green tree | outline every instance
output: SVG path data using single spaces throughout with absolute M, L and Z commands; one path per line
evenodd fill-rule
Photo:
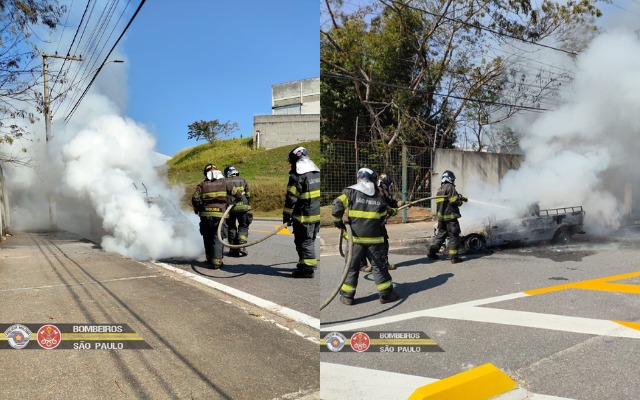
M 199 120 L 193 123 L 188 126 L 188 139 L 202 140 L 206 140 L 213 145 L 216 140 L 219 140 L 220 137 L 229 135 L 238 129 L 238 124 L 235 122 L 232 123 L 228 121 L 224 123 L 220 123 L 218 119 L 210 121 Z
M 38 29 L 51 32 L 59 26 L 61 16 L 66 12 L 66 6 L 58 4 L 58 0 L 0 0 L 0 145 L 5 151 L 0 151 L 0 161 L 21 165 L 31 165 L 20 156 L 16 155 L 8 145 L 14 144 L 16 139 L 25 138 L 31 133 L 29 126 L 37 121 L 36 109 L 42 113 L 42 96 L 38 87 L 38 79 L 42 77 L 42 63 L 36 60 L 41 54 L 37 45 L 40 40 L 34 33 Z M 25 153 L 25 148 L 18 150 Z
M 557 51 L 572 57 L 587 43 L 578 39 L 585 32 L 596 32 L 594 21 L 601 13 L 594 5 L 597 0 L 558 2 L 544 0 L 536 7 L 527 0 L 483 0 L 472 2 L 464 0 L 375 0 L 354 10 L 352 4 L 338 0 L 324 0 L 321 28 L 321 66 L 322 98 L 323 135 L 352 139 L 357 116 L 361 125 L 365 123 L 369 138 L 390 145 L 398 143 L 443 147 L 450 147 L 461 133 L 466 134 L 469 128 L 479 136 L 483 126 L 499 123 L 522 111 L 539 108 L 541 101 L 554 93 L 557 85 L 570 79 L 567 75 L 532 69 L 522 63 L 522 55 L 541 49 L 534 45 L 543 41 L 557 43 Z M 497 50 L 507 43 L 511 52 L 498 56 Z

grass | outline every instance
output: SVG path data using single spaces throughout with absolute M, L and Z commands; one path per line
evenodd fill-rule
M 235 138 L 227 140 L 219 141 L 212 145 L 208 143 L 178 152 L 168 163 L 168 179 L 171 184 L 182 186 L 185 191 L 181 206 L 186 209 L 191 209 L 190 198 L 197 184 L 201 182 L 203 178 L 202 169 L 208 163 L 212 163 L 222 171 L 226 165 L 233 165 L 247 181 L 252 195 L 252 204 L 255 216 L 281 216 L 290 166 L 287 160 L 287 155 L 294 146 L 291 145 L 272 149 L 253 149 L 253 142 L 252 138 L 244 139 Z M 320 141 L 299 143 L 308 149 L 311 157 L 317 165 L 321 165 Z

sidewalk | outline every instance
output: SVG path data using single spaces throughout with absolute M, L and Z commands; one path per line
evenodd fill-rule
M 288 322 L 220 292 L 173 274 L 150 263 L 140 262 L 103 250 L 92 242 L 67 232 L 15 233 L 0 244 L 0 370 L 24 372 L 0 374 L 0 398 L 10 398 L 17 393 L 25 397 L 47 396 L 52 398 L 85 399 L 91 398 L 262 399 L 285 398 L 290 399 L 319 398 L 319 346 L 258 317 L 264 315 L 286 326 Z M 36 333 L 49 324 L 55 325 L 63 335 L 55 340 L 60 347 L 49 350 L 42 349 Z M 110 328 L 127 326 L 132 330 L 92 330 L 97 323 Z M 138 340 L 139 347 L 130 347 L 133 340 Z M 32 332 L 23 334 L 23 326 Z M 97 334 L 92 332 L 123 332 Z M 17 349 L 16 343 L 26 345 Z
M 413 245 L 425 245 L 429 243 L 432 236 L 435 222 L 431 221 L 423 222 L 387 224 L 386 226 L 389 237 L 389 244 L 391 249 Z M 339 230 L 333 226 L 320 228 L 321 248 L 321 252 L 332 253 L 339 253 Z

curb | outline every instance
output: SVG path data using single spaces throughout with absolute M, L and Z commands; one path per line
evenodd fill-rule
M 450 399 L 483 400 L 489 399 L 517 388 L 517 383 L 507 375 L 490 363 L 477 367 L 451 376 L 416 389 L 407 400 L 441 400 Z

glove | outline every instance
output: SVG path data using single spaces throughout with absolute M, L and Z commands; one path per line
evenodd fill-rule
M 194 209 L 194 212 L 197 216 L 199 213 L 197 209 Z
M 283 218 L 282 220 L 283 224 L 287 224 L 285 225 L 290 226 L 292 225 L 291 216 L 287 214 L 283 214 Z
M 460 194 L 461 199 L 463 202 L 467 202 L 468 201 L 468 197 L 461 195 Z
M 346 227 L 343 221 L 341 220 L 334 222 L 334 226 L 339 229 L 344 230 L 346 229 Z

